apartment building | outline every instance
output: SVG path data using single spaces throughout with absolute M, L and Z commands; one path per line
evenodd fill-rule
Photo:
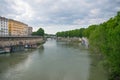
M 27 36 L 28 34 L 28 25 L 24 23 L 11 19 L 9 19 L 9 35 L 12 36 Z
M 0 15 L 0 36 L 8 36 L 9 35 L 8 28 L 8 19 L 4 17 L 1 17 Z
M 31 35 L 32 33 L 33 28 L 32 27 L 28 27 L 28 35 Z

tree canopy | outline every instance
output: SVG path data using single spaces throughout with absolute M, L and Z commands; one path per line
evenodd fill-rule
M 85 29 L 86 28 L 82 28 L 73 30 L 58 32 L 56 33 L 57 37 L 83 37 L 83 32 Z
M 120 12 L 118 12 L 116 16 L 112 18 L 111 18 L 107 21 L 97 26 L 94 30 L 90 31 L 89 36 L 86 36 L 89 38 L 90 44 L 91 49 L 95 52 L 97 51 L 97 52 L 102 54 L 103 55 L 105 59 L 105 63 L 109 70 L 108 71 L 110 72 L 111 76 L 110 75 L 111 79 L 109 80 L 120 80 Z
M 44 34 L 45 34 L 43 29 L 41 28 L 40 27 L 37 31 L 32 33 L 32 35 L 40 36 L 44 36 Z

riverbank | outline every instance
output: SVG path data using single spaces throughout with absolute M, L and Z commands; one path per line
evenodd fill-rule
M 57 37 L 57 41 L 61 41 L 72 42 L 81 42 L 81 38 L 74 37 L 72 38 L 66 37 L 68 38 L 64 37 Z
M 72 38 L 66 37 L 68 38 L 62 37 L 57 37 L 57 41 L 69 42 L 74 43 L 79 43 L 83 46 L 88 49 L 89 47 L 89 42 L 87 38 L 85 37 L 80 38 L 76 37 L 70 37 Z
M 22 43 L 14 45 L 8 46 L 6 46 L 0 47 L 0 54 L 9 53 L 21 51 L 24 51 L 26 49 L 35 49 L 46 42 L 45 41 L 43 38 L 42 40 L 34 42 L 36 41 L 33 42 L 35 43 L 30 43 L 22 44 Z

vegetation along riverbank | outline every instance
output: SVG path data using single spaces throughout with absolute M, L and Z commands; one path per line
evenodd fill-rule
M 103 23 L 96 25 L 92 25 L 87 28 L 83 28 L 74 30 L 59 32 L 56 33 L 57 37 L 78 37 L 82 38 L 83 37 L 87 37 L 89 41 L 89 46 L 92 51 L 94 51 L 94 53 L 97 53 L 102 55 L 104 59 L 103 62 L 105 67 L 109 73 L 110 78 L 108 79 L 111 80 L 120 80 L 120 12 L 118 12 L 116 16 L 111 18 L 107 21 Z

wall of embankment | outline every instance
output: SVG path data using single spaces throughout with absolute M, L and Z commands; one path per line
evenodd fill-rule
M 8 52 L 12 50 L 13 51 L 14 50 L 15 51 L 24 50 L 25 46 L 27 48 L 34 48 L 39 44 L 41 44 L 45 42 L 44 38 L 40 37 L 0 37 L 0 49 L 7 50 L 8 50 Z

